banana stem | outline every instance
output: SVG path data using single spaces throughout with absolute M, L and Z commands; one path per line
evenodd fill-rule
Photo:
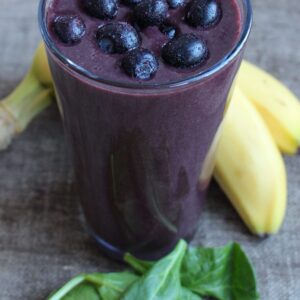
M 35 116 L 45 109 L 53 101 L 53 90 L 42 85 L 36 77 L 34 73 L 31 69 L 22 81 L 14 91 L 0 102 L 0 149 L 5 149 L 10 143 L 12 139 L 16 134 L 20 133 L 25 129 Z

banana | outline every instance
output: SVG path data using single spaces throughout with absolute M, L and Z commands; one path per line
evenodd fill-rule
M 237 84 L 243 92 L 252 102 L 263 118 L 272 134 L 273 137 L 280 150 L 284 153 L 292 155 L 292 154 L 296 154 L 300 144 L 300 102 L 292 92 L 280 82 L 269 74 L 261 69 L 246 61 L 243 61 L 237 77 Z
M 253 233 L 262 236 L 270 234 L 275 234 L 281 228 L 285 213 L 287 201 L 287 189 L 285 165 L 278 149 L 269 131 L 261 117 L 249 100 L 243 94 L 237 87 L 233 94 L 232 100 L 227 113 L 222 124 L 223 130 L 216 154 L 216 164 L 214 172 L 214 177 L 246 224 Z
M 46 51 L 44 43 L 41 42 L 37 48 L 33 59 L 32 67 L 32 71 L 39 82 L 43 85 L 47 87 L 53 87 L 53 83 L 49 65 L 48 62 Z
M 34 118 L 37 115 L 47 107 L 53 100 L 53 87 L 51 75 L 47 59 L 44 45 L 41 42 L 35 53 L 31 67 L 24 78 L 21 82 L 10 95 L 0 101 L 0 150 L 6 149 L 11 142 L 14 136 L 22 132 Z

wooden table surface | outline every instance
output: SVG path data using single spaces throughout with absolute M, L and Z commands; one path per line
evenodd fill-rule
M 71 165 L 57 108 L 53 105 L 33 122 L 25 133 L 16 139 L 9 149 L 0 153 L 0 300 L 44 299 L 49 293 L 71 277 L 81 272 L 102 271 L 110 271 L 122 269 L 121 265 L 108 259 L 100 253 L 95 243 L 85 232 L 81 220 Z M 251 236 L 225 197 L 215 184 L 212 185 L 198 231 L 193 243 L 213 246 L 222 245 L 229 241 L 234 240 L 242 244 L 253 261 L 257 271 L 259 287 L 263 300 L 300 300 L 300 157 L 286 158 L 289 187 L 289 203 L 285 223 L 279 234 L 263 241 Z M 300 97 L 300 6 L 298 0 L 253 0 L 255 17 L 254 26 L 246 55 L 249 60 L 265 68 L 284 82 Z M 36 18 L 38 0 L 0 0 L 0 98 L 8 94 L 20 80 L 29 66 L 34 50 L 40 39 Z

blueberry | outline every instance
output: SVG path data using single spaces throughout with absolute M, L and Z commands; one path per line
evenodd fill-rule
M 178 33 L 178 28 L 174 25 L 170 23 L 166 22 L 167 23 L 162 23 L 159 28 L 162 33 L 166 35 L 169 39 L 173 39 Z
M 135 19 L 140 25 L 145 27 L 158 25 L 160 24 L 166 19 L 168 11 L 168 5 L 166 1 L 164 0 L 143 0 L 135 6 L 134 11 L 134 17 Z
M 74 16 L 66 15 L 64 16 L 58 16 L 54 19 L 53 24 L 53 29 L 55 33 L 62 42 L 66 44 L 71 45 L 76 43 L 79 42 L 84 35 L 86 31 L 86 27 L 83 21 L 79 16 Z
M 115 22 L 113 23 L 109 23 L 105 25 L 100 26 L 96 34 L 96 38 L 99 46 L 101 50 L 105 53 L 111 53 L 109 54 L 118 53 L 124 53 L 130 50 L 134 49 L 138 47 L 140 43 L 140 39 L 138 34 L 136 30 L 132 26 L 127 23 L 119 22 Z
M 122 60 L 122 66 L 125 72 L 130 76 L 139 79 L 144 80 L 148 80 L 154 76 L 158 69 L 159 64 L 157 59 L 154 54 L 150 51 L 146 49 L 138 48 L 127 53 Z
M 191 25 L 195 27 L 199 26 L 205 29 L 207 29 L 217 24 L 221 19 L 222 15 L 222 11 L 221 6 L 218 0 L 193 0 L 190 5 L 187 12 L 186 17 L 187 22 Z
M 169 64 L 176 67 L 185 68 L 192 67 L 200 64 L 204 62 L 208 57 L 208 50 L 206 44 L 199 38 L 193 34 L 183 34 L 173 39 L 166 44 L 162 49 L 162 56 L 165 61 Z
M 101 19 L 112 19 L 117 15 L 118 9 L 118 5 L 117 0 L 82 0 L 82 3 L 87 13 L 94 17 Z
M 184 5 L 185 0 L 167 0 L 168 3 L 170 8 L 177 8 Z

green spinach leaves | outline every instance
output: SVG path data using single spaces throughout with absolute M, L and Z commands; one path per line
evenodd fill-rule
M 181 279 L 182 283 L 185 287 L 202 296 L 210 296 L 222 300 L 251 300 L 258 299 L 258 295 L 256 289 L 256 281 L 254 272 L 250 262 L 247 257 L 238 244 L 233 243 L 221 248 L 189 248 L 183 261 L 181 272 Z
M 219 300 L 251 300 L 260 299 L 257 291 L 255 274 L 251 264 L 245 253 L 237 243 L 231 243 L 224 247 L 216 248 L 189 247 L 186 252 L 181 265 L 181 284 L 186 288 L 201 296 L 209 296 Z M 145 261 L 137 259 L 130 254 L 125 254 L 124 259 L 138 274 L 144 274 L 147 270 L 152 268 L 155 262 Z
M 129 254 L 124 255 L 124 259 L 133 269 L 135 273 L 130 272 L 110 273 L 106 274 L 96 273 L 79 275 L 71 280 L 61 288 L 49 296 L 48 300 L 77 300 L 81 299 L 88 300 L 136 300 L 140 299 L 147 300 L 201 300 L 205 297 L 210 297 L 210 299 L 225 300 L 254 300 L 259 299 L 256 284 L 255 274 L 250 261 L 239 245 L 235 243 L 230 243 L 224 247 L 216 248 L 188 247 L 185 241 L 181 240 L 172 252 L 163 258 L 155 262 L 146 261 L 140 260 Z
M 130 272 L 121 272 L 119 273 L 99 273 L 85 274 L 79 275 L 71 280 L 61 288 L 54 293 L 49 296 L 47 300 L 114 300 L 118 300 L 124 293 L 128 288 L 131 285 L 140 277 Z
M 156 263 L 138 280 L 131 286 L 126 294 L 120 299 L 125 300 L 139 299 L 148 300 L 157 300 L 170 299 L 179 300 L 181 299 L 182 289 L 180 281 L 180 269 L 183 257 L 186 251 L 187 246 L 185 242 L 181 240 L 173 251 L 165 257 L 160 260 Z

